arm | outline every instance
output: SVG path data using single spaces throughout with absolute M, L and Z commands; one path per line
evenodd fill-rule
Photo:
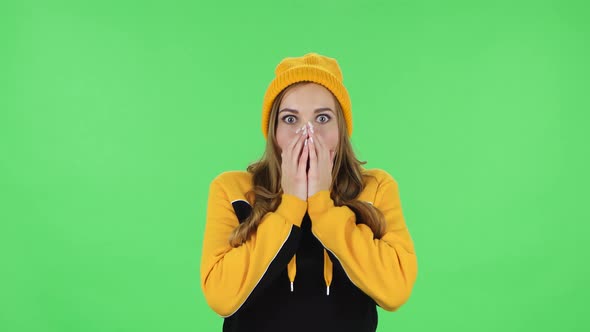
M 228 240 L 231 232 L 239 225 L 239 221 L 225 192 L 218 181 L 214 180 L 210 186 L 205 230 L 204 235 L 200 273 L 201 277 L 201 286 L 208 304 L 215 312 L 224 317 L 234 314 L 247 300 L 260 291 L 284 269 L 295 252 L 299 241 L 300 225 L 307 208 L 307 203 L 295 196 L 284 194 L 281 203 L 275 212 L 270 212 L 265 215 L 256 232 L 247 242 L 236 248 L 231 247 Z
M 373 233 L 369 227 L 363 224 L 356 224 L 356 216 L 352 210 L 346 206 L 335 206 L 328 190 L 319 191 L 308 199 L 309 208 L 308 212 L 312 221 L 312 231 L 324 246 L 336 256 L 353 284 L 376 301 L 379 306 L 388 311 L 395 311 L 408 300 L 417 275 L 417 260 L 412 239 L 405 223 L 401 207 L 397 182 L 388 173 L 381 182 L 379 186 L 374 206 L 384 214 L 387 223 L 385 235 L 380 239 L 373 239 Z

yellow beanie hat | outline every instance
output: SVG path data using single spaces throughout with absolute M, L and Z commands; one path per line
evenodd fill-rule
M 290 85 L 302 81 L 307 81 L 321 84 L 333 93 L 341 105 L 349 137 L 352 135 L 352 119 L 350 98 L 346 88 L 342 83 L 343 79 L 339 65 L 335 59 L 315 53 L 309 53 L 301 57 L 288 57 L 282 60 L 277 66 L 275 70 L 275 77 L 271 82 L 268 87 L 263 100 L 262 115 L 262 131 L 266 140 L 268 136 L 269 118 L 272 104 L 274 100 L 281 91 Z

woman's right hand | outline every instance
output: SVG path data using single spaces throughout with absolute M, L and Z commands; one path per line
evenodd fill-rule
M 299 130 L 288 145 L 281 153 L 281 170 L 282 168 L 281 184 L 284 194 L 288 194 L 296 196 L 303 200 L 307 200 L 307 163 L 309 156 L 309 147 L 305 142 L 308 137 L 307 127 L 306 125 L 305 129 Z

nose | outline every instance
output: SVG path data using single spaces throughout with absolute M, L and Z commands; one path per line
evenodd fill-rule
M 311 121 L 308 120 L 302 123 L 304 124 L 297 128 L 297 133 L 301 132 L 303 130 L 309 130 L 313 132 L 315 132 L 315 127 Z

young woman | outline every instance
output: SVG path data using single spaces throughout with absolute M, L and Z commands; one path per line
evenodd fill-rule
M 351 147 L 352 121 L 351 104 L 337 60 L 315 53 L 310 53 L 300 57 L 285 58 L 279 63 L 263 100 L 262 132 L 267 142 L 263 157 L 244 171 L 228 171 L 220 173 L 210 184 L 201 265 L 201 286 L 209 306 L 224 319 L 223 331 L 356 331 L 376 331 L 378 319 L 376 305 L 388 311 L 395 311 L 408 300 L 417 276 L 417 260 L 412 239 L 404 219 L 396 180 L 383 169 L 365 169 L 355 155 Z

